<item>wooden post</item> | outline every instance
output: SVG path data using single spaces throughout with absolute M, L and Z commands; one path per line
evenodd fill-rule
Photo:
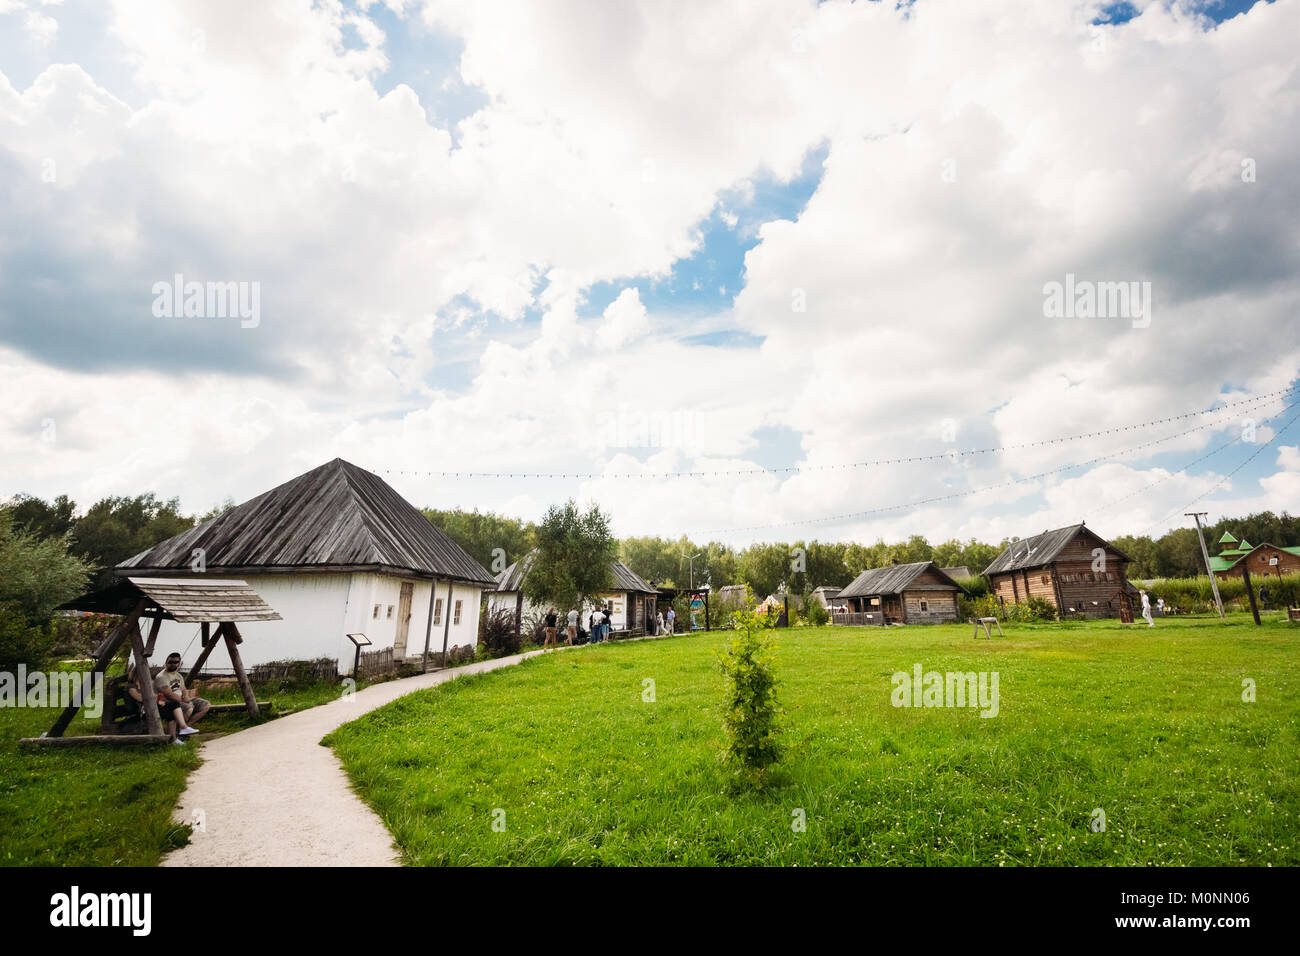
M 710 631 L 710 590 L 704 591 L 705 615 L 705 628 L 706 632 Z
M 1196 524 L 1199 544 L 1209 577 L 1218 612 L 1221 619 L 1226 618 L 1218 588 L 1215 573 L 1211 566 L 1208 550 L 1205 543 L 1201 521 L 1201 516 L 1208 516 L 1208 513 L 1185 513 L 1185 516 L 1193 516 Z
M 444 637 L 441 664 L 444 668 L 448 666 L 447 655 L 449 635 L 449 631 L 451 624 L 453 599 L 453 581 L 449 579 L 447 597 L 444 609 Z
M 224 638 L 240 688 L 250 715 L 255 718 L 259 716 L 258 706 L 251 684 L 243 666 L 237 645 L 242 639 L 235 624 L 231 622 L 222 622 L 220 630 L 224 633 Z
M 1262 624 L 1255 596 L 1250 577 L 1247 560 L 1243 560 L 1241 564 L 1243 578 L 1254 621 L 1257 626 Z
M 134 657 L 137 685 L 142 698 L 141 707 L 144 713 L 148 734 L 159 736 L 164 734 L 158 709 L 158 705 L 149 663 L 144 647 L 144 641 L 135 618 L 131 622 L 131 641 Z
M 142 598 L 127 616 L 118 625 L 98 648 L 95 662 L 90 672 L 83 678 L 80 702 L 70 703 L 60 715 L 47 733 L 49 737 L 61 737 L 80 708 L 89 688 L 93 686 L 94 675 L 103 673 L 129 634 L 133 622 L 143 611 L 146 605 L 146 600 Z M 112 702 L 105 702 L 110 707 Z
M 223 633 L 224 624 L 220 624 L 215 634 L 209 635 L 210 627 L 209 622 L 201 622 L 202 636 L 202 650 L 191 669 L 186 679 L 187 686 L 196 679 L 209 656 L 216 646 Z
M 522 606 L 523 600 L 522 589 L 517 593 L 516 600 L 516 636 L 522 636 Z
M 160 607 L 158 613 L 153 619 L 148 638 L 146 642 L 144 652 L 146 657 L 151 657 L 154 651 L 162 620 L 162 610 Z

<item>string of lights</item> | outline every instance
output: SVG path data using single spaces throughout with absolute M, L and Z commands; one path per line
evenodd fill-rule
M 955 449 L 927 455 L 906 456 L 824 465 L 799 465 L 765 468 L 647 472 L 518 472 L 374 469 L 380 474 L 389 476 L 464 479 L 523 479 L 648 480 L 815 473 L 907 464 L 959 460 L 963 458 L 1057 445 L 1145 429 L 1206 415 L 1219 415 L 1267 404 L 1300 388 L 1299 384 L 1282 389 L 1213 407 L 1133 424 L 1059 437 L 1006 445 L 961 450 Z
M 1155 446 L 1213 426 L 1217 423 L 1204 423 L 1177 433 L 1156 439 L 1116 452 L 1069 464 L 1037 473 L 977 488 L 856 512 L 806 519 L 698 532 L 703 535 L 727 534 L 855 520 L 880 514 L 913 509 L 925 505 L 969 497 L 991 491 L 1037 480 L 1052 475 L 1122 457 Z M 1171 473 L 1177 474 L 1219 453 L 1241 441 L 1240 435 Z M 1270 417 L 1276 417 L 1300 405 L 1297 401 Z M 1155 482 L 1135 494 L 1159 483 Z
M 1290 426 L 1300 419 L 1300 413 L 1292 418 L 1278 429 L 1270 439 L 1262 444 L 1235 468 L 1221 477 L 1203 492 L 1184 505 L 1170 512 L 1163 518 L 1143 531 L 1142 535 L 1148 535 L 1151 531 L 1167 526 L 1167 522 L 1176 516 L 1186 514 L 1189 508 L 1219 488 L 1252 461 L 1267 448 L 1273 444 Z M 1295 407 L 1294 404 L 1287 409 Z

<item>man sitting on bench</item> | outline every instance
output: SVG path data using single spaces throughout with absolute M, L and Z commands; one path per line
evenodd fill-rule
M 180 673 L 181 657 L 179 653 L 174 652 L 168 655 L 164 669 L 158 673 L 154 681 L 155 689 L 158 693 L 160 717 L 175 721 L 178 730 L 174 737 L 186 736 L 198 732 L 191 725 L 201 719 L 211 707 L 210 703 L 202 698 L 185 699 L 186 692 L 184 676 Z

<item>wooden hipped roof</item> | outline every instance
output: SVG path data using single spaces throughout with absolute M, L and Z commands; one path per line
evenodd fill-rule
M 120 563 L 115 570 L 118 575 L 190 573 L 195 550 L 201 548 L 208 571 L 243 574 L 288 571 L 380 571 L 427 579 L 444 578 L 488 585 L 493 576 L 380 477 L 337 458 Z

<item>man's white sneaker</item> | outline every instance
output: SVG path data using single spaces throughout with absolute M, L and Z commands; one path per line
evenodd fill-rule
M 179 736 L 186 736 L 200 732 L 196 729 L 191 727 L 187 727 L 179 731 Z
M 178 739 L 172 741 L 173 745 L 181 746 L 185 746 L 185 741 Z

